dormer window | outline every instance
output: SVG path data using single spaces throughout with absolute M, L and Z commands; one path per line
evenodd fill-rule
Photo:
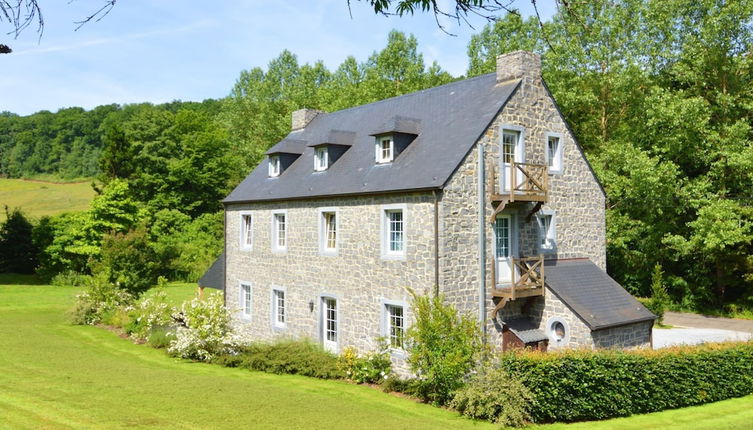
M 394 157 L 394 143 L 392 135 L 386 136 L 377 137 L 376 142 L 376 163 L 379 164 L 389 163 L 393 161 Z
M 279 155 L 272 155 L 268 157 L 268 169 L 269 177 L 276 177 L 280 175 L 281 171 L 281 161 Z
M 329 166 L 329 152 L 326 146 L 315 147 L 314 158 L 314 171 L 322 171 L 326 170 Z

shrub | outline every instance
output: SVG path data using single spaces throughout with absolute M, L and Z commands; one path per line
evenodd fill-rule
M 72 314 L 73 323 L 84 325 L 92 325 L 100 323 L 108 315 L 121 308 L 128 306 L 133 301 L 133 297 L 125 291 L 118 288 L 107 280 L 103 275 L 99 275 L 88 278 L 88 284 L 84 292 L 76 296 L 76 302 Z
M 83 274 L 71 270 L 67 270 L 52 277 L 49 284 L 56 286 L 72 286 L 79 287 L 88 285 L 91 281 L 91 276 Z
M 25 274 L 33 274 L 38 264 L 38 255 L 39 251 L 32 238 L 33 227 L 31 223 L 26 217 L 21 210 L 17 208 L 11 211 L 6 205 L 5 210 L 6 220 L 0 223 L 0 273 L 5 272 L 9 272 Z
M 464 415 L 476 419 L 484 419 L 497 423 L 504 427 L 520 427 L 531 421 L 529 410 L 533 398 L 530 392 L 520 381 L 509 374 L 496 363 L 487 360 L 480 365 L 477 373 L 473 375 L 465 386 L 457 390 L 450 406 L 456 409 Z
M 415 321 L 407 333 L 409 355 L 408 360 L 411 369 L 418 375 L 417 386 L 417 395 L 426 401 L 441 405 L 446 404 L 452 397 L 453 392 L 462 386 L 464 379 L 473 366 L 477 355 L 481 352 L 483 347 L 481 334 L 475 319 L 466 315 L 459 315 L 455 307 L 444 303 L 441 296 L 430 297 L 413 294 L 413 307 L 415 314 Z
M 227 354 L 217 357 L 213 362 L 229 367 L 237 367 L 279 374 L 296 374 L 324 379 L 335 379 L 342 378 L 342 374 L 338 366 L 338 360 L 336 356 L 326 351 L 319 345 L 307 340 L 287 340 L 279 342 L 266 344 L 262 343 L 250 345 L 242 349 L 236 354 Z
M 97 271 L 103 271 L 111 282 L 135 296 L 139 296 L 157 283 L 159 272 L 158 273 L 157 257 L 150 244 L 146 233 L 143 227 L 124 234 L 118 233 L 106 235 L 102 243 L 101 260 L 97 267 Z
M 531 413 L 534 422 L 597 420 L 691 406 L 746 395 L 753 393 L 753 342 L 743 343 L 709 344 L 700 346 L 671 348 L 654 351 L 575 351 L 545 354 L 526 352 L 505 353 L 501 359 L 502 368 L 520 380 L 533 394 Z
M 417 379 L 402 379 L 393 375 L 388 378 L 382 380 L 380 384 L 383 391 L 388 393 L 391 392 L 397 392 L 402 393 L 413 396 L 416 396 L 417 390 L 416 388 L 417 384 Z
M 235 353 L 242 344 L 241 339 L 233 333 L 230 326 L 231 318 L 229 312 L 224 306 L 222 292 L 215 292 L 202 299 L 197 298 L 183 303 L 181 311 L 172 317 L 181 324 L 176 330 L 175 337 L 168 348 L 168 352 L 174 356 L 201 361 L 211 361 L 215 355 L 222 354 Z
M 383 379 L 390 379 L 391 365 L 390 355 L 387 345 L 383 343 L 378 351 L 368 353 L 363 356 L 359 356 L 355 347 L 346 347 L 338 359 L 338 365 L 345 378 L 358 383 L 380 383 Z
M 172 322 L 172 314 L 175 313 L 175 309 L 167 303 L 167 295 L 163 285 L 160 285 L 153 293 L 141 298 L 134 304 L 133 308 L 129 314 L 132 322 L 126 327 L 126 332 L 134 338 L 138 340 L 147 340 L 154 328 L 160 326 L 166 326 Z
M 663 319 L 666 308 L 670 305 L 670 299 L 665 285 L 663 279 L 663 272 L 661 267 L 658 263 L 654 268 L 652 275 L 651 290 L 652 294 L 651 299 L 648 303 L 648 309 L 657 316 L 656 325 L 663 325 Z
M 162 349 L 167 348 L 175 336 L 174 330 L 168 327 L 153 327 L 148 336 L 146 340 L 149 345 L 155 348 Z

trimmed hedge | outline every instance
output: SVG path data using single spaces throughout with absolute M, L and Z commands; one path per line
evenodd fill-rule
M 245 347 L 235 354 L 225 354 L 214 358 L 211 362 L 228 367 L 236 367 L 278 374 L 296 374 L 324 379 L 341 379 L 345 376 L 338 367 L 338 360 L 337 356 L 326 351 L 319 345 L 306 340 L 287 340 L 274 343 L 256 343 Z
M 534 422 L 598 420 L 697 405 L 752 394 L 753 390 L 753 342 L 711 344 L 689 347 L 679 347 L 653 351 L 576 351 L 557 353 L 514 352 L 503 354 L 501 361 L 503 368 L 529 388 L 534 397 L 531 412 Z

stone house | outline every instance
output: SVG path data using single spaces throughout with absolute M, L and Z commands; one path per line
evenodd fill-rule
M 310 337 L 334 352 L 351 345 L 362 352 L 375 349 L 380 339 L 388 342 L 398 369 L 404 364 L 403 335 L 413 319 L 410 290 L 420 293 L 441 293 L 462 312 L 477 315 L 491 342 L 500 348 L 641 347 L 651 344 L 651 327 L 655 317 L 605 273 L 605 194 L 541 76 L 539 55 L 518 50 L 498 57 L 496 72 L 332 113 L 303 109 L 292 113 L 292 132 L 267 152 L 267 157 L 225 200 L 225 252 L 203 279 L 202 285 L 224 282 L 226 306 L 236 314 L 236 326 L 257 340 Z

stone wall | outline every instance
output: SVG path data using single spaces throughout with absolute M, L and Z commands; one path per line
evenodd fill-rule
M 561 301 L 557 295 L 547 288 L 544 297 L 536 298 L 527 314 L 531 317 L 534 322 L 542 330 L 550 336 L 549 349 L 593 347 L 593 342 L 592 333 L 590 329 L 565 303 Z M 555 319 L 564 323 L 566 330 L 566 338 L 559 342 L 551 336 L 550 327 Z
M 651 347 L 653 321 L 642 322 L 615 327 L 598 330 L 592 333 L 594 346 L 598 348 L 646 348 Z
M 434 199 L 431 193 L 271 202 L 227 206 L 227 244 L 226 303 L 236 316 L 240 315 L 240 282 L 246 281 L 252 284 L 252 314 L 250 319 L 236 318 L 236 326 L 256 340 L 307 337 L 320 340 L 320 295 L 337 297 L 339 317 L 339 347 L 353 346 L 362 352 L 375 349 L 382 330 L 384 300 L 406 303 L 406 323 L 412 321 L 408 288 L 420 293 L 431 291 L 434 284 Z M 404 204 L 406 208 L 406 256 L 404 260 L 383 259 L 381 253 L 381 205 Z M 320 214 L 318 208 L 337 207 L 338 229 L 338 251 L 336 256 L 319 255 L 319 232 Z M 277 210 L 286 210 L 287 234 L 287 252 L 272 251 L 272 215 Z M 281 330 L 274 328 L 272 322 L 272 291 L 273 287 L 284 287 L 286 294 L 286 328 Z M 241 211 L 248 211 L 253 217 L 253 247 L 249 252 L 240 248 Z M 399 353 L 395 355 L 396 369 L 405 371 L 405 364 Z

